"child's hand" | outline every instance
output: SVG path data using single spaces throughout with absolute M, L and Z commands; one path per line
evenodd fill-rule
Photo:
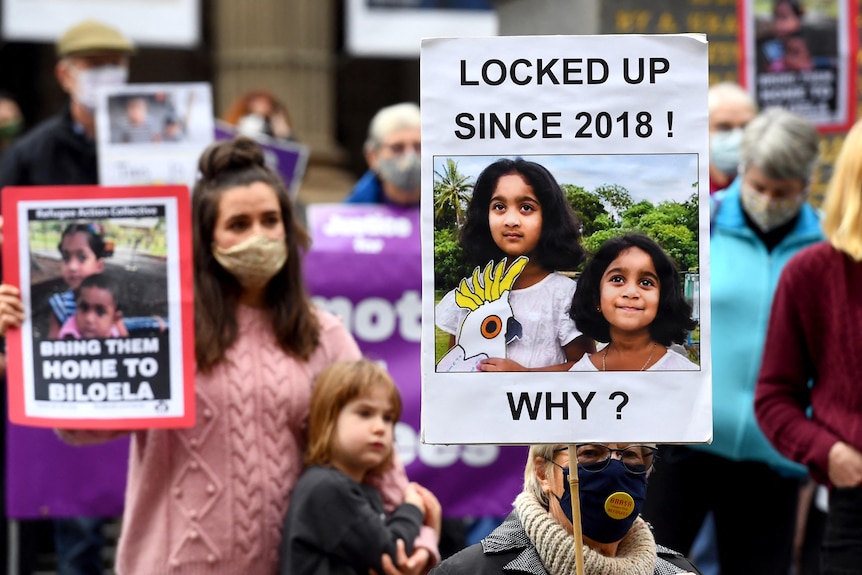
M 383 571 L 383 575 L 421 575 L 428 572 L 431 561 L 431 557 L 430 552 L 426 549 L 421 547 L 414 550 L 413 556 L 407 557 L 403 540 L 399 539 L 397 540 L 396 562 L 394 562 L 388 553 L 383 553 L 381 560 Z M 369 575 L 380 575 L 373 569 L 369 569 Z
M 8 327 L 17 328 L 21 326 L 25 319 L 25 314 L 23 305 L 20 298 L 20 293 L 17 288 L 8 284 L 0 284 L 0 335 L 5 336 Z
M 439 501 L 431 491 L 415 482 L 414 484 L 424 501 L 425 509 L 425 520 L 424 524 L 432 528 L 436 532 L 439 541 L 442 529 L 442 508 Z
M 522 365 L 512 360 L 503 358 L 488 358 L 481 361 L 478 366 L 480 371 L 510 372 L 527 371 Z
M 404 503 L 409 503 L 417 507 L 422 513 L 424 517 L 426 514 L 426 509 L 425 500 L 420 490 L 421 486 L 414 482 L 410 482 L 404 490 Z

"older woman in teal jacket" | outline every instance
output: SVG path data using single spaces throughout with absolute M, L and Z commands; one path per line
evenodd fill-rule
M 739 175 L 728 189 L 713 196 L 710 246 L 711 326 L 714 436 L 711 445 L 664 446 L 651 482 L 643 516 L 655 526 L 656 538 L 671 547 L 688 552 L 708 511 L 713 513 L 721 573 L 787 574 L 791 564 L 798 494 L 807 470 L 780 455 L 767 441 L 754 416 L 754 395 L 772 300 L 780 273 L 790 257 L 806 246 L 823 239 L 818 215 L 807 201 L 807 188 L 818 154 L 819 137 L 812 123 L 784 109 L 767 109 L 746 126 L 742 142 Z

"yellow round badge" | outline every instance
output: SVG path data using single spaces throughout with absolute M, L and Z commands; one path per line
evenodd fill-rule
M 634 499 L 628 493 L 622 492 L 615 492 L 606 499 L 604 506 L 605 511 L 607 515 L 615 519 L 623 519 L 631 515 L 635 508 Z

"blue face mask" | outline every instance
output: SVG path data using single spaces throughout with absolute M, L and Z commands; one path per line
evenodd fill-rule
M 610 543 L 621 540 L 628 532 L 639 514 L 645 499 L 647 482 L 646 474 L 635 474 L 628 471 L 620 460 L 611 459 L 604 471 L 592 472 L 578 465 L 580 509 L 583 535 L 600 543 Z M 569 467 L 562 467 L 564 490 L 562 496 L 557 498 L 563 512 L 572 522 L 571 491 L 569 483 Z
M 743 131 L 740 127 L 732 130 L 716 132 L 712 133 L 710 139 L 710 163 L 727 176 L 734 176 L 737 172 L 740 159 L 740 149 L 743 137 Z

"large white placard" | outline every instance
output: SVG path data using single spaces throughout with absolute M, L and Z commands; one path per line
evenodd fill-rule
M 712 439 L 708 249 L 708 53 L 705 35 L 606 35 L 423 39 L 421 52 L 423 296 L 422 371 L 422 441 L 433 444 L 507 444 L 607 442 L 703 443 Z M 628 204 L 663 208 L 668 202 L 695 208 L 695 220 L 690 225 L 696 246 L 685 271 L 700 282 L 690 286 L 699 342 L 698 368 L 684 371 L 538 372 L 438 372 L 440 332 L 435 330 L 435 305 L 452 285 L 440 279 L 445 262 L 434 260 L 443 243 L 435 244 L 436 219 L 443 213 L 435 203 L 435 186 L 453 165 L 468 184 L 487 166 L 501 158 L 519 157 L 544 165 L 559 183 L 587 190 L 623 190 Z M 608 220 L 625 221 L 619 206 L 608 205 Z
M 94 19 L 116 27 L 137 44 L 151 46 L 194 47 L 200 42 L 200 0 L 38 0 L 4 0 L 2 4 L 2 33 L 5 40 L 54 42 L 65 30 L 86 19 Z
M 186 185 L 191 191 L 196 180 L 199 157 L 206 147 L 213 142 L 215 135 L 211 87 L 207 82 L 160 84 L 130 84 L 100 88 L 96 114 L 100 185 L 148 185 L 175 184 Z
M 432 0 L 346 0 L 345 39 L 348 52 L 357 57 L 380 57 L 415 58 L 419 56 L 421 39 L 426 37 L 449 36 L 470 36 L 474 37 L 495 36 L 498 32 L 498 18 L 495 10 L 481 8 L 487 3 L 478 0 L 450 0 L 443 2 Z

